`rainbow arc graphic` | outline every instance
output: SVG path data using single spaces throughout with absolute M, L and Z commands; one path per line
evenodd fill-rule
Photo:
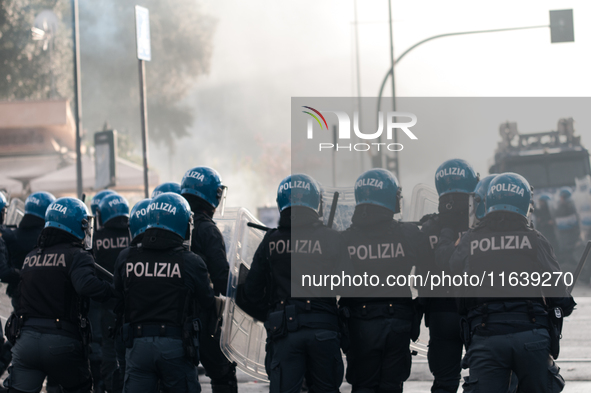
M 307 106 L 304 106 L 302 107 L 310 110 L 317 114 L 321 118 L 325 125 L 327 130 L 328 130 L 328 126 L 326 121 L 323 115 L 317 110 L 311 107 Z M 302 111 L 302 112 L 307 114 L 314 118 L 318 123 L 320 126 L 322 130 L 323 128 L 323 126 L 319 118 L 314 114 L 308 111 Z

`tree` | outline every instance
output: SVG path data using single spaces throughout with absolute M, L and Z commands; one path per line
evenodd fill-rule
M 70 26 L 63 22 L 71 15 L 68 1 L 44 0 L 3 0 L 0 5 L 0 99 L 9 100 L 43 99 L 55 97 L 70 97 L 72 92 L 72 69 L 73 59 L 71 49 Z M 38 14 L 47 9 L 52 10 L 60 22 L 44 51 L 44 40 L 33 41 L 31 29 L 35 24 L 35 19 Z
M 195 120 L 189 109 L 180 104 L 192 89 L 199 76 L 209 71 L 215 20 L 203 14 L 196 0 L 175 0 L 171 1 L 149 0 L 138 1 L 124 0 L 105 0 L 89 2 L 81 2 L 80 18 L 81 24 L 81 53 L 83 84 L 84 123 L 86 129 L 96 130 L 107 120 L 117 129 L 125 132 L 137 141 L 140 135 L 139 94 L 138 68 L 136 56 L 134 5 L 138 4 L 150 9 L 150 27 L 152 50 L 152 61 L 146 64 L 150 140 L 163 142 L 172 148 L 175 139 L 187 135 L 187 130 Z
M 209 71 L 215 20 L 204 14 L 196 0 L 145 0 L 141 1 L 121 0 L 80 1 L 80 31 L 83 119 L 84 129 L 93 131 L 100 130 L 106 120 L 115 128 L 138 140 L 140 136 L 138 71 L 135 49 L 134 5 L 139 4 L 150 9 L 150 17 L 153 61 L 146 65 L 150 139 L 172 146 L 175 139 L 184 136 L 194 120 L 192 113 L 180 104 L 191 90 L 199 76 Z M 1 0 L 0 9 L 0 99 L 11 100 L 42 99 L 54 97 L 73 99 L 72 72 L 73 68 L 71 0 Z M 32 41 L 31 30 L 36 16 L 45 9 L 53 11 L 60 21 L 57 31 L 52 40 L 52 50 L 43 50 L 43 41 Z

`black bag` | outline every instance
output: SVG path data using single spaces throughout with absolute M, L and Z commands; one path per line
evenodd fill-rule
M 274 339 L 284 337 L 287 335 L 287 332 L 285 320 L 285 312 L 282 310 L 270 313 L 264 325 L 266 329 L 268 339 Z
M 199 337 L 201 330 L 201 323 L 199 319 L 195 318 L 196 319 L 188 320 L 184 325 L 182 335 L 183 346 L 185 351 L 185 356 L 196 366 L 198 366 L 200 358 L 199 357 Z
M 80 331 L 85 357 L 89 356 L 91 352 L 92 332 L 92 327 L 89 320 L 85 316 L 80 319 Z
M 559 354 L 560 350 L 560 340 L 562 336 L 563 319 L 564 315 L 562 310 L 559 306 L 548 310 L 548 317 L 550 322 L 549 326 L 550 340 L 550 354 L 554 359 L 558 359 Z
M 16 341 L 20 336 L 22 327 L 24 323 L 24 320 L 22 316 L 18 316 L 13 312 L 9 317 L 5 325 L 5 335 L 8 341 L 13 345 L 17 342 Z

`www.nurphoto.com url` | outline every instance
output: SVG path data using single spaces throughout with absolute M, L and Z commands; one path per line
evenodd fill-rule
M 480 287 L 484 286 L 491 287 L 497 286 L 502 287 L 556 287 L 560 285 L 571 286 L 575 280 L 571 272 L 513 272 L 509 273 L 503 272 L 489 272 L 485 271 L 480 275 L 471 275 L 467 273 L 451 275 L 444 272 L 433 274 L 429 271 L 425 274 L 388 275 L 383 282 L 378 275 L 371 275 L 366 272 L 364 274 L 350 275 L 344 272 L 340 275 L 336 274 L 328 275 L 302 275 L 302 287 L 330 287 L 332 291 L 336 288 L 351 287 L 405 287 L 409 286 L 416 287 L 429 287 L 433 290 L 439 287 Z

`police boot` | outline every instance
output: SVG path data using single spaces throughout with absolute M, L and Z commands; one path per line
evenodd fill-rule
M 231 369 L 225 376 L 221 378 L 211 379 L 212 393 L 237 393 L 238 391 L 237 384 L 238 386 L 236 375 L 236 369 L 234 364 Z

